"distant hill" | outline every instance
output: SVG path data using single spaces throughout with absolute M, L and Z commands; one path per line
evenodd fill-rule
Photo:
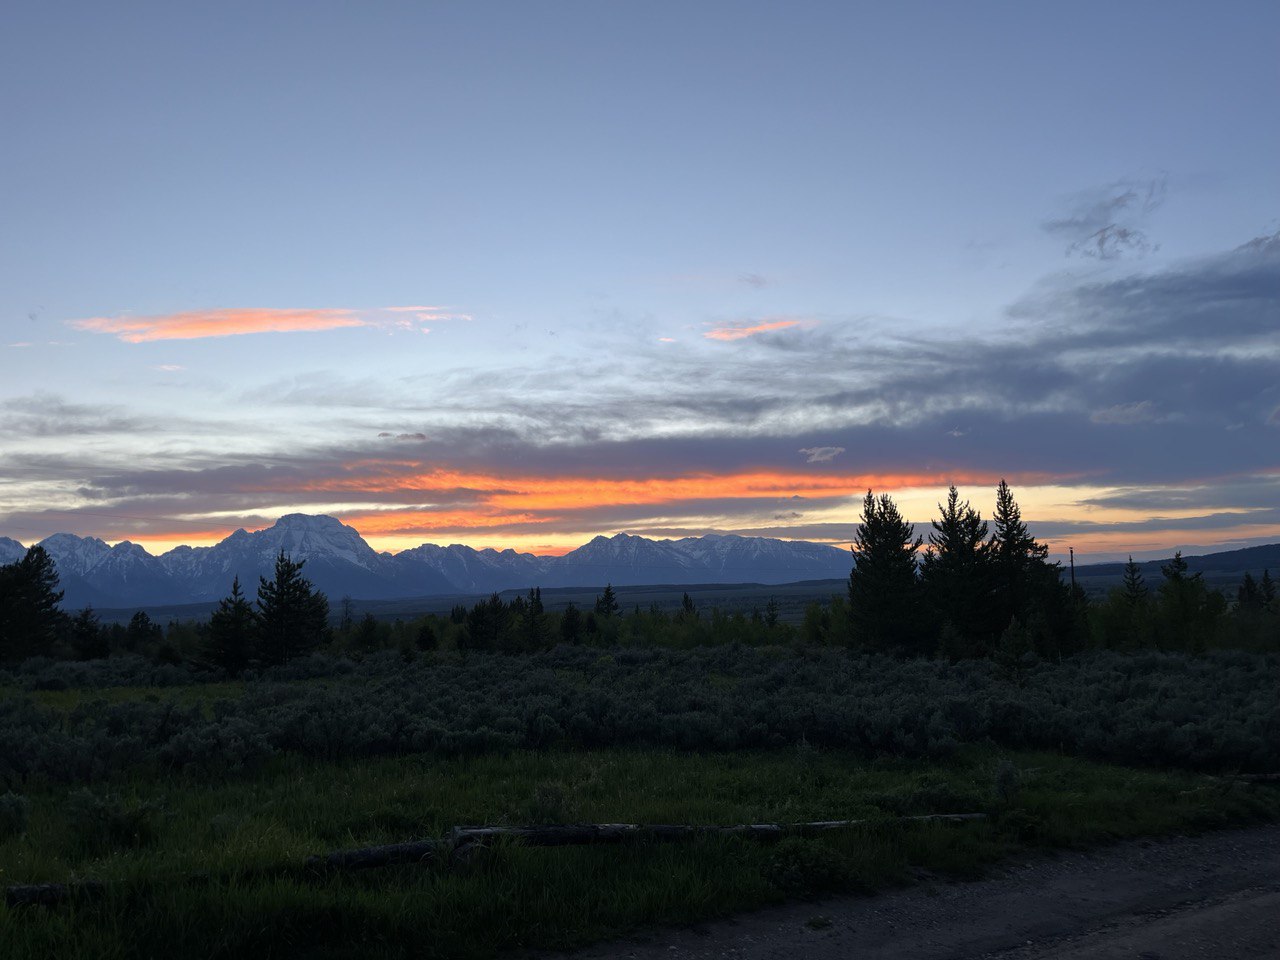
M 1187 562 L 1190 573 L 1200 573 L 1207 582 L 1220 586 L 1237 583 L 1247 571 L 1256 576 L 1269 569 L 1274 576 L 1280 577 L 1280 543 L 1277 543 L 1183 558 Z M 1126 565 L 1122 563 L 1078 565 L 1076 569 L 1077 578 L 1086 588 L 1105 589 L 1121 580 Z M 1138 563 L 1141 573 L 1148 582 L 1154 584 L 1162 578 L 1161 569 L 1171 558 Z
M 1246 572 L 1257 573 L 1269 568 L 1274 574 L 1280 575 L 1280 543 L 1276 543 L 1204 555 L 1184 557 L 1190 572 L 1242 574 Z M 1086 573 L 1092 576 L 1122 576 L 1126 563 L 1107 563 L 1078 566 L 1077 573 Z M 1160 576 L 1160 566 L 1168 563 L 1171 558 L 1138 563 L 1145 576 L 1153 575 Z
M 251 596 L 261 575 L 269 575 L 280 550 L 305 563 L 304 574 L 333 600 L 346 596 L 367 600 L 476 594 L 533 587 L 590 587 L 662 584 L 786 583 L 847 577 L 852 562 L 847 551 L 807 542 L 721 534 L 662 541 L 624 534 L 597 538 L 563 556 L 541 556 L 513 551 L 426 544 L 395 554 L 375 552 L 355 529 L 332 517 L 290 514 L 265 529 L 251 532 L 240 529 L 212 547 L 179 546 L 157 557 L 127 540 L 112 546 L 100 539 L 59 532 L 41 541 L 55 562 L 64 594 L 64 608 L 164 607 L 208 603 L 227 595 L 236 576 Z M 26 549 L 15 540 L 0 537 L 0 563 L 16 560 Z

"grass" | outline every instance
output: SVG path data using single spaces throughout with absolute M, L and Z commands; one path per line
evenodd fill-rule
M 96 805 L 61 787 L 28 785 L 29 814 L 26 832 L 0 841 L 0 884 L 91 878 L 114 882 L 103 902 L 34 910 L 0 910 L 0 937 L 7 957 L 293 956 L 324 957 L 483 957 L 520 947 L 565 948 L 651 924 L 684 923 L 805 895 L 831 891 L 869 891 L 906 880 L 910 867 L 966 877 L 1018 849 L 1072 846 L 1277 817 L 1280 791 L 1240 786 L 1192 774 L 1136 770 L 1041 754 L 968 749 L 949 762 L 862 759 L 806 748 L 781 751 L 702 754 L 656 751 L 527 752 L 453 760 L 414 757 L 333 764 L 283 757 L 252 778 L 214 784 L 141 775 L 94 787 Z M 689 844 L 557 849 L 496 848 L 459 869 L 399 868 L 318 879 L 297 875 L 263 878 L 252 871 L 337 848 L 436 836 L 455 824 L 598 821 L 717 823 L 791 821 L 867 817 L 878 822 L 813 840 L 770 843 L 709 837 Z M 992 820 L 962 825 L 899 825 L 886 818 L 899 813 L 964 812 L 991 810 Z M 206 871 L 222 879 L 200 886 L 175 881 Z M 115 824 L 106 843 L 99 835 L 103 822 Z

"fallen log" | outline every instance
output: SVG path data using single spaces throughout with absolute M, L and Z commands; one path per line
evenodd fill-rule
M 1268 773 L 1266 774 L 1237 774 L 1234 779 L 1247 782 L 1262 783 L 1280 782 L 1280 773 Z
M 98 899 L 103 895 L 105 889 L 102 883 L 94 881 L 81 881 L 72 883 L 51 883 L 9 886 L 5 891 L 5 902 L 7 907 L 11 908 L 27 906 L 52 906 L 69 900 Z
M 967 813 L 898 817 L 888 821 L 865 819 L 787 823 L 720 825 L 601 824 L 499 826 L 461 826 L 453 828 L 449 838 L 456 844 L 485 844 L 497 840 L 509 840 L 533 846 L 557 846 L 619 843 L 628 840 L 671 842 L 712 835 L 770 839 L 790 834 L 815 835 L 834 830 L 879 823 L 961 822 L 985 819 L 986 813 Z
M 846 828 L 883 823 L 957 823 L 986 819 L 984 812 L 897 817 L 887 820 L 865 819 L 764 824 L 712 825 L 644 824 L 594 824 L 454 827 L 446 838 L 425 840 L 335 851 L 306 858 L 303 867 L 310 872 L 360 870 L 399 865 L 458 862 L 466 858 L 471 852 L 500 840 L 542 847 L 623 843 L 629 840 L 645 842 L 680 842 L 708 836 L 736 836 L 757 839 L 773 839 L 788 835 L 811 836 Z M 96 880 L 64 884 L 55 883 L 11 886 L 4 891 L 7 906 L 55 906 L 68 900 L 101 897 L 106 887 Z M 252 875 L 286 875 L 297 871 L 297 865 L 261 868 Z M 186 878 L 185 883 L 209 883 L 218 878 L 203 874 Z
M 322 855 L 308 857 L 304 864 L 309 868 L 349 870 L 374 868 L 402 864 L 421 864 L 448 858 L 454 845 L 448 841 L 434 840 L 425 840 L 340 851 L 335 851 Z

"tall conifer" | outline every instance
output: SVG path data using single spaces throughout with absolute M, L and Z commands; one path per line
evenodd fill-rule
M 203 656 L 208 663 L 221 669 L 233 677 L 238 676 L 250 663 L 254 655 L 255 623 L 253 610 L 241 587 L 238 576 L 233 581 L 231 594 L 219 601 L 218 608 L 210 615 L 209 628 Z
M 945 653 L 949 656 L 979 656 L 989 652 L 994 642 L 990 612 L 990 605 L 993 588 L 990 559 L 991 551 L 987 541 L 988 525 L 967 501 L 961 502 L 955 485 L 949 488 L 946 504 L 939 504 L 940 517 L 932 522 L 933 531 L 928 536 L 929 546 L 923 556 L 921 567 L 921 584 L 933 622 L 931 627 L 938 636 L 949 626 Z
M 17 562 L 0 567 L 0 661 L 17 661 L 33 655 L 49 653 L 64 615 L 59 607 L 63 594 L 58 588 L 58 577 L 54 561 L 41 545 L 33 545 Z
M 266 665 L 280 664 L 310 651 L 325 639 L 329 610 L 327 597 L 313 589 L 311 582 L 301 575 L 305 561 L 294 561 L 281 550 L 276 559 L 273 579 L 260 578 L 255 619 L 257 628 L 258 658 Z
M 854 565 L 848 582 L 850 638 L 853 646 L 858 649 L 913 654 L 923 652 L 924 624 L 921 616 L 920 593 L 915 555 L 924 541 L 915 535 L 914 526 L 906 521 L 888 493 L 876 497 L 869 489 L 863 501 L 862 517 L 853 544 Z
M 1123 587 L 1125 600 L 1132 606 L 1142 605 L 1146 600 L 1149 592 L 1139 566 L 1130 555 L 1126 564 L 1123 577 Z

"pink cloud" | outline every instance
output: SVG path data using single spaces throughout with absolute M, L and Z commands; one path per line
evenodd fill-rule
M 201 310 L 147 316 L 99 317 L 71 321 L 71 326 L 88 332 L 110 334 L 128 343 L 209 338 L 263 333 L 314 332 L 357 327 L 429 331 L 423 323 L 459 319 L 471 320 L 469 315 L 447 312 L 442 308 L 427 306 L 394 306 L 371 310 L 357 310 L 344 308 L 300 309 L 246 308 Z
M 779 319 L 771 320 L 766 319 L 757 321 L 746 321 L 718 326 L 704 333 L 704 338 L 720 341 L 734 341 L 769 332 L 791 328 L 812 326 L 812 322 L 798 319 Z
M 409 305 L 405 306 L 391 306 L 380 308 L 384 311 L 395 314 L 407 314 L 420 323 L 424 323 L 457 320 L 471 321 L 472 317 L 467 314 L 450 312 L 447 308 L 438 306 L 420 305 Z M 393 325 L 404 328 L 412 325 L 412 321 L 407 319 L 392 321 Z
M 125 342 L 138 343 L 155 341 L 195 339 L 273 332 L 323 331 L 340 328 L 364 326 L 368 323 L 347 309 L 288 309 L 242 308 L 182 312 L 170 314 L 139 317 L 95 318 L 72 321 L 72 327 L 90 332 L 110 334 Z

